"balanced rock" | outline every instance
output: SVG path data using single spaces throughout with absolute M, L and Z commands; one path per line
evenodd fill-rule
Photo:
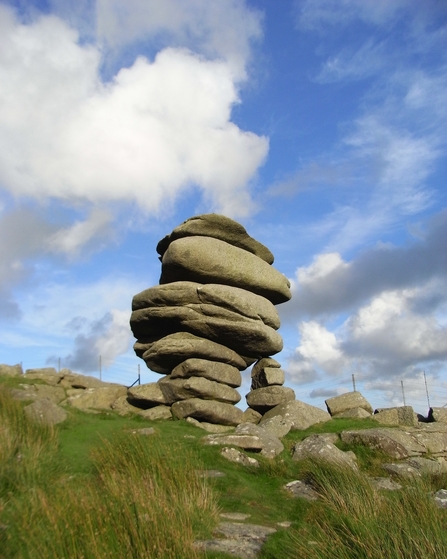
M 203 214 L 188 219 L 172 231 L 172 233 L 163 238 L 157 245 L 157 251 L 162 257 L 172 241 L 181 238 L 191 236 L 205 236 L 221 240 L 251 253 L 257 256 L 269 264 L 273 264 L 274 258 L 269 249 L 251 237 L 242 225 L 225 216 L 217 214 Z
M 157 249 L 162 263 L 159 285 L 148 288 L 134 296 L 132 303 L 131 328 L 137 340 L 134 345 L 135 353 L 143 359 L 151 370 L 167 376 L 154 385 L 129 390 L 128 403 L 147 408 L 162 405 L 170 406 L 174 417 L 225 425 L 236 425 L 249 416 L 233 406 L 241 399 L 236 389 L 242 382 L 240 371 L 255 363 L 251 392 L 248 401 L 252 416 L 250 421 L 258 421 L 261 414 L 277 404 L 294 398 L 293 390 L 283 387 L 284 375 L 279 363 L 270 357 L 283 349 L 283 342 L 278 330 L 280 321 L 275 305 L 291 299 L 290 284 L 287 278 L 272 266 L 273 256 L 266 247 L 248 235 L 244 227 L 228 218 L 214 214 L 207 214 L 188 219 L 158 243 Z

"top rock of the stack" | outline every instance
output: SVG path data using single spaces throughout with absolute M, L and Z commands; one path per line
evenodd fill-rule
M 162 257 L 172 241 L 182 238 L 192 236 L 202 236 L 211 237 L 228 243 L 236 247 L 240 248 L 257 256 L 269 264 L 273 264 L 274 256 L 268 248 L 250 236 L 242 225 L 231 219 L 222 215 L 212 213 L 196 216 L 188 219 L 174 229 L 171 233 L 160 240 L 157 246 L 157 251 Z

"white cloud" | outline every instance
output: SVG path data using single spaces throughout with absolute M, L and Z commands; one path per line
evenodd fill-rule
M 343 27 L 357 20 L 376 25 L 387 25 L 403 10 L 414 8 L 417 4 L 417 0 L 307 0 L 298 0 L 296 4 L 299 11 L 298 18 L 299 25 L 305 28 L 314 29 L 318 29 L 325 25 L 329 25 Z
M 103 42 L 110 48 L 115 50 L 135 41 L 147 41 L 148 37 L 157 39 L 162 44 L 168 42 L 172 46 L 185 46 L 210 58 L 220 58 L 226 60 L 238 78 L 245 77 L 245 67 L 251 51 L 251 41 L 261 37 L 260 14 L 247 6 L 243 0 L 227 0 L 223 2 L 211 2 L 207 0 L 129 0 L 124 4 L 121 0 L 98 0 L 96 9 L 97 21 L 97 36 L 99 43 Z
M 108 238 L 111 236 L 110 227 L 112 219 L 110 212 L 94 208 L 89 217 L 84 221 L 77 221 L 72 225 L 67 228 L 60 229 L 49 238 L 48 243 L 50 252 L 63 253 L 70 257 L 78 257 L 83 249 L 94 240 L 96 244 L 101 237 Z
M 322 68 L 315 80 L 319 83 L 326 84 L 343 80 L 356 80 L 371 76 L 382 70 L 384 66 L 390 63 L 390 58 L 387 54 L 386 44 L 382 42 L 377 42 L 371 38 L 358 48 L 343 49 L 336 55 L 331 57 L 324 63 Z
M 154 212 L 172 203 L 181 192 L 196 186 L 203 192 L 213 209 L 236 216 L 247 215 L 253 210 L 248 184 L 265 158 L 268 148 L 267 139 L 241 130 L 230 121 L 231 108 L 239 100 L 232 66 L 223 60 L 208 60 L 183 49 L 167 49 L 159 53 L 152 63 L 141 57 L 129 68 L 121 69 L 111 83 L 102 84 L 99 73 L 100 49 L 78 42 L 77 33 L 55 16 L 43 16 L 27 26 L 14 21 L 12 11 L 1 5 L 2 25 L 0 36 L 0 107 L 0 180 L 2 185 L 16 196 L 49 197 L 75 202 L 94 203 L 109 201 L 137 202 L 141 209 Z

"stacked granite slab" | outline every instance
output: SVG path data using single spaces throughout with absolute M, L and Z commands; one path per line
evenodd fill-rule
M 248 405 L 261 413 L 291 398 L 292 390 L 283 386 L 284 376 L 279 363 L 269 357 L 282 350 L 282 339 L 278 331 L 280 321 L 275 306 L 290 299 L 290 285 L 286 277 L 272 266 L 273 256 L 269 249 L 251 237 L 240 224 L 222 215 L 205 214 L 186 220 L 158 243 L 157 248 L 162 265 L 160 283 L 138 294 L 133 298 L 131 322 L 132 331 L 137 339 L 134 348 L 150 369 L 164 375 L 161 381 L 129 389 L 129 400 L 137 406 L 170 406 L 172 414 L 179 418 L 192 417 L 201 421 L 235 426 L 243 421 L 242 411 L 234 405 L 241 399 L 236 388 L 242 384 L 241 371 L 255 363 L 252 375 L 252 389 L 247 398 Z

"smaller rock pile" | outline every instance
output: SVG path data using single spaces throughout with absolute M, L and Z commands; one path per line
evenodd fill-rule
M 244 421 L 243 411 L 234 406 L 241 400 L 237 388 L 242 384 L 241 371 L 254 363 L 251 391 L 247 396 L 247 404 L 260 415 L 281 403 L 296 399 L 293 390 L 284 386 L 284 374 L 279 363 L 270 357 L 283 349 L 282 339 L 278 332 L 280 321 L 275 305 L 291 299 L 290 285 L 286 277 L 272 266 L 273 256 L 269 249 L 251 237 L 240 224 L 222 215 L 204 214 L 187 220 L 159 242 L 156 248 L 162 262 L 160 284 L 145 290 L 133 298 L 130 325 L 137 340 L 134 346 L 135 351 L 153 371 L 166 375 L 160 381 L 129 389 L 129 402 L 139 407 L 153 408 L 157 406 L 169 407 L 176 418 L 193 418 L 201 421 L 224 425 L 238 425 Z

